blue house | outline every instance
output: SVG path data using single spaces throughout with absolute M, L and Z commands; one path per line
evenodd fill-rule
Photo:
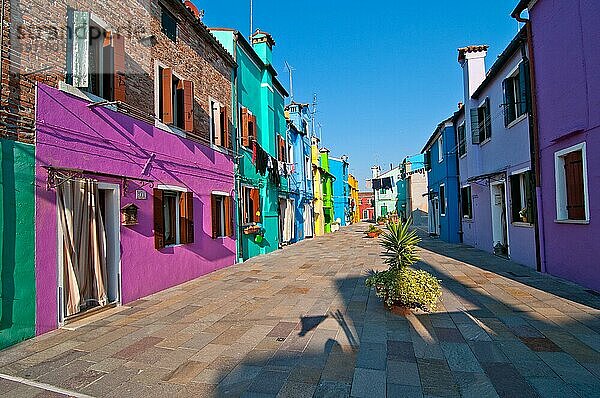
M 351 216 L 350 211 L 350 191 L 348 182 L 349 164 L 346 155 L 339 158 L 330 157 L 329 162 L 330 172 L 335 178 L 333 182 L 333 197 L 334 217 L 334 221 L 340 220 L 340 225 L 344 226 L 348 225 Z
M 460 125 L 460 129 L 465 127 L 462 123 L 464 117 L 464 106 L 452 116 L 439 124 L 422 151 L 425 155 L 425 166 L 427 171 L 429 211 L 429 235 L 439 236 L 442 240 L 452 243 L 461 243 L 461 223 L 459 193 L 458 152 L 456 137 L 456 126 Z
M 405 157 L 398 168 L 399 172 L 399 177 L 396 183 L 396 208 L 398 216 L 403 220 L 411 219 L 414 226 L 421 227 L 427 227 L 428 217 L 427 184 L 427 177 L 425 169 L 425 163 L 423 154 L 416 155 Z
M 292 243 L 314 236 L 313 179 L 311 157 L 311 114 L 308 105 L 293 102 L 285 108 L 287 123 L 286 145 L 288 153 L 288 163 L 291 167 L 289 179 L 289 199 L 293 202 L 292 206 L 294 210 L 292 239 L 288 242 Z

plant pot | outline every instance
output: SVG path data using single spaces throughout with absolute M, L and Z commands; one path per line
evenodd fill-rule
M 368 232 L 367 235 L 370 238 L 376 238 L 380 235 L 376 232 Z
M 405 317 L 411 314 L 412 314 L 412 310 L 408 307 L 395 304 L 388 308 L 393 314 Z

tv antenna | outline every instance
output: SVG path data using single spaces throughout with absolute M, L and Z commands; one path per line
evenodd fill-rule
M 289 76 L 290 99 L 290 103 L 294 101 L 293 84 L 293 71 L 295 71 L 295 67 L 294 69 L 287 61 L 285 61 L 285 65 L 288 70 Z

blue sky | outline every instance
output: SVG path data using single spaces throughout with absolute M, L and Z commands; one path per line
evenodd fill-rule
M 294 99 L 299 102 L 312 102 L 313 92 L 318 94 L 318 121 L 322 124 L 323 144 L 331 150 L 333 156 L 349 155 L 352 172 L 359 180 L 362 188 L 373 164 L 380 164 L 384 170 L 391 163 L 397 164 L 407 155 L 418 153 L 438 123 L 456 110 L 457 103 L 462 100 L 462 74 L 457 59 L 457 47 L 474 44 L 489 44 L 490 48 L 486 62 L 488 69 L 517 32 L 517 22 L 509 16 L 518 0 L 490 1 L 482 2 L 478 0 L 391 1 L 367 2 L 353 0 L 345 1 L 278 1 L 254 0 L 254 27 L 270 32 L 275 40 L 274 65 L 284 86 L 288 88 L 288 76 L 284 60 L 294 67 Z M 204 22 L 211 27 L 230 27 L 249 33 L 249 0 L 200 2 L 196 0 L 198 7 L 205 10 Z

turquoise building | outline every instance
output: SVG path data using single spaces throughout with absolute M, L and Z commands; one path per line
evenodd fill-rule
M 350 221 L 351 216 L 350 211 L 350 189 L 348 182 L 349 165 L 347 156 L 343 156 L 340 158 L 330 157 L 329 162 L 330 172 L 335 178 L 333 182 L 333 201 L 334 221 L 340 221 L 340 226 L 346 226 Z
M 258 255 L 268 253 L 278 249 L 281 243 L 279 194 L 288 192 L 288 181 L 280 176 L 278 171 L 269 171 L 259 170 L 263 159 L 268 159 L 270 164 L 281 160 L 280 143 L 285 136 L 287 127 L 284 112 L 284 98 L 289 95 L 277 78 L 277 73 L 272 65 L 272 52 L 275 42 L 270 34 L 257 30 L 251 37 L 251 45 L 238 30 L 217 28 L 210 31 L 234 58 L 237 64 L 237 71 L 233 84 L 233 103 L 238 105 L 233 116 L 236 126 L 236 144 L 234 150 L 236 154 L 236 206 L 238 237 L 238 259 L 243 261 Z M 259 153 L 259 159 L 253 159 L 255 153 Z

